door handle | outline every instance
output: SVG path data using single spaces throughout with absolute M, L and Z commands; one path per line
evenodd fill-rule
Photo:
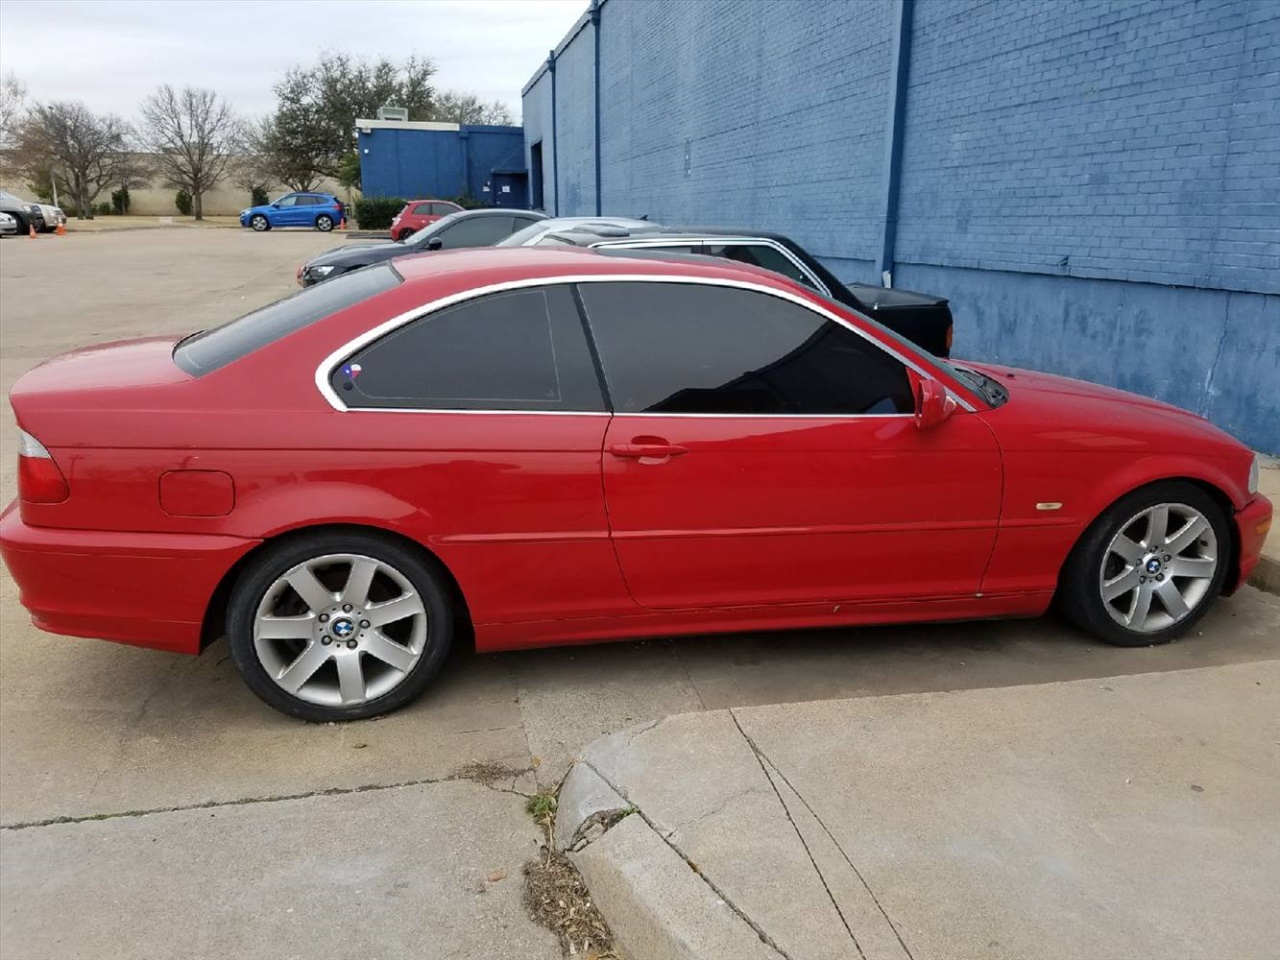
M 663 442 L 635 442 L 614 444 L 609 447 L 609 452 L 613 455 L 620 458 L 649 459 L 663 459 L 682 455 L 688 452 L 687 447 Z

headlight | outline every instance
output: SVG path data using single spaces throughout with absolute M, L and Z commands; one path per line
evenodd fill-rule
M 306 273 L 312 276 L 322 278 L 327 276 L 336 269 L 334 265 L 322 265 L 307 268 Z
M 240 212 L 239 216 L 243 217 L 249 214 L 250 210 L 249 209 L 245 209 Z
M 1250 467 L 1247 484 L 1247 489 L 1250 494 L 1255 494 L 1258 492 L 1260 479 L 1260 464 L 1258 456 L 1255 453 Z

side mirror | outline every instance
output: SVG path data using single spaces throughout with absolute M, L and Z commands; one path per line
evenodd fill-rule
M 279 208 L 279 204 L 273 202 L 270 206 L 274 209 L 278 209 Z
M 915 414 L 915 422 L 918 429 L 929 430 L 941 424 L 953 413 L 957 405 L 955 400 L 947 392 L 944 386 L 936 380 L 913 377 L 916 407 Z
M 443 240 L 439 236 L 436 236 L 429 238 L 426 245 L 428 250 L 435 251 L 443 248 Z

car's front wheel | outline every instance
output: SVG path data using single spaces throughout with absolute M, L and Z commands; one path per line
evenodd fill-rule
M 438 672 L 454 635 L 452 611 L 439 574 L 423 556 L 393 539 L 363 533 L 323 532 L 296 537 L 263 554 L 248 566 L 235 585 L 228 608 L 227 629 L 233 660 L 249 688 L 268 704 L 289 715 L 316 722 L 362 719 L 393 711 L 417 697 Z
M 332 217 L 328 215 L 319 215 L 316 220 L 315 225 L 318 230 L 322 232 L 330 232 L 334 227 L 334 221 Z
M 263 232 L 269 230 L 271 225 L 267 217 L 261 214 L 251 216 L 250 223 L 251 228 L 256 232 Z
M 1078 543 L 1066 565 L 1058 598 L 1061 611 L 1080 627 L 1115 645 L 1142 646 L 1166 643 L 1184 634 L 1203 616 L 1223 588 L 1231 546 L 1227 515 L 1217 502 L 1200 487 L 1181 481 L 1168 481 L 1147 486 L 1122 498 L 1099 517 Z

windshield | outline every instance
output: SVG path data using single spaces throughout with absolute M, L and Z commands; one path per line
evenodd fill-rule
M 417 246 L 454 223 L 459 219 L 466 215 L 467 211 L 461 210 L 454 213 L 447 215 L 415 232 L 401 241 L 407 245 Z
M 512 234 L 498 242 L 495 246 L 502 247 L 522 246 L 551 229 L 544 225 L 550 221 L 538 221 Z
M 393 288 L 401 282 L 401 276 L 388 263 L 355 271 L 315 285 L 218 327 L 189 336 L 176 345 L 173 357 L 176 365 L 191 376 L 199 376 L 219 368 L 324 318 Z

